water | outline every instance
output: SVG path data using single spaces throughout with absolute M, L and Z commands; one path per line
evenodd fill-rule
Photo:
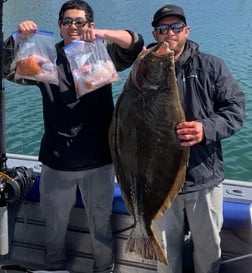
M 226 178 L 248 181 L 252 181 L 252 170 L 251 166 L 252 152 L 251 136 L 252 132 L 252 47 L 251 23 L 252 1 L 248 0 L 196 0 L 192 1 L 184 0 L 179 0 L 170 2 L 184 7 L 187 17 L 187 21 L 191 28 L 190 38 L 198 42 L 201 50 L 219 56 L 224 60 L 242 88 L 246 96 L 246 113 L 247 119 L 242 129 L 235 135 L 223 141 L 225 168 L 225 174 Z M 40 91 L 35 87 L 30 87 L 19 85 L 4 81 L 6 93 L 6 151 L 12 153 L 38 155 L 40 139 L 43 133 L 43 127 Z M 153 14 L 158 8 L 167 3 L 167 1 L 157 0 L 153 1 L 121 0 L 89 0 L 95 12 L 95 22 L 97 28 L 115 28 L 132 29 L 142 34 L 146 45 L 153 41 L 151 23 Z M 27 19 L 35 21 L 40 28 L 54 32 L 58 41 L 60 38 L 57 23 L 59 8 L 66 0 L 8 0 L 4 5 L 3 25 L 4 37 L 7 38 L 16 28 L 19 22 Z M 116 100 L 129 71 L 120 73 L 121 81 L 114 84 L 114 99 Z

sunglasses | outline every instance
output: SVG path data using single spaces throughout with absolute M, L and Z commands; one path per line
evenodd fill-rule
M 167 34 L 170 28 L 174 33 L 178 33 L 181 32 L 186 25 L 183 23 L 174 23 L 172 24 L 163 24 L 156 27 L 155 26 L 155 31 L 159 34 Z
M 76 27 L 84 27 L 88 22 L 89 21 L 85 21 L 83 18 L 79 17 L 74 20 L 74 19 L 70 17 L 66 17 L 64 18 L 63 18 L 61 22 L 63 26 L 68 26 L 68 27 L 72 26 L 73 23 Z

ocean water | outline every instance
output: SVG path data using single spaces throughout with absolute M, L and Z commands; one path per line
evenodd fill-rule
M 231 137 L 223 141 L 223 150 L 225 166 L 225 174 L 226 178 L 239 180 L 252 181 L 252 51 L 252 37 L 251 33 L 252 27 L 251 19 L 252 9 L 252 1 L 248 0 L 203 0 L 189 1 L 185 0 L 170 1 L 168 2 L 182 6 L 186 12 L 187 22 L 191 27 L 190 38 L 200 44 L 201 51 L 207 52 L 221 57 L 225 62 L 245 93 L 246 97 L 246 121 L 242 129 Z M 43 127 L 41 97 L 39 90 L 35 87 L 24 86 L 4 81 L 6 102 L 6 152 L 11 153 L 38 155 L 40 140 L 43 133 Z M 157 0 L 153 1 L 121 0 L 90 0 L 89 2 L 95 11 L 95 23 L 97 28 L 132 29 L 142 34 L 146 45 L 153 41 L 151 23 L 154 12 L 160 7 L 168 3 L 167 1 Z M 65 0 L 8 0 L 3 6 L 3 23 L 4 39 L 16 30 L 18 23 L 24 20 L 34 20 L 41 29 L 55 32 L 56 40 L 60 40 L 57 23 L 59 9 Z M 128 75 L 129 70 L 120 73 L 121 81 L 114 83 L 113 88 L 115 102 L 122 89 L 124 82 Z

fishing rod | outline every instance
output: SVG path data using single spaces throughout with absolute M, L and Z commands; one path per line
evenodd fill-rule
M 2 170 L 6 168 L 6 152 L 5 133 L 5 92 L 4 87 L 3 72 L 3 38 L 4 40 L 3 33 L 3 3 L 8 1 L 6 0 L 0 0 L 0 73 L 1 77 L 0 86 L 0 112 L 1 110 L 0 117 L 0 170 Z
M 0 0 L 0 73 L 1 77 L 0 86 L 0 207 L 5 205 L 6 202 L 11 202 L 16 201 L 23 198 L 25 194 L 28 190 L 33 184 L 34 180 L 32 169 L 28 169 L 24 167 L 7 168 L 6 144 L 5 139 L 6 132 L 5 127 L 5 99 L 4 76 L 4 58 L 5 50 L 3 30 L 3 4 L 9 0 Z
M 5 94 L 4 90 L 3 71 L 3 3 L 7 1 L 8 0 L 0 0 L 0 73 L 1 77 L 0 84 L 0 171 L 1 171 L 6 168 L 6 154 L 5 133 Z M 0 198 L 0 222 L 1 220 L 0 229 L 0 255 L 4 255 L 8 254 L 9 249 L 8 244 L 8 217 L 7 208 L 5 200 L 4 200 Z M 0 181 L 0 194 L 2 191 L 2 185 Z
M 3 3 L 7 2 L 7 0 L 0 0 L 0 73 L 1 77 L 0 84 L 0 256 L 4 256 L 8 254 L 9 250 L 8 222 L 8 203 L 22 200 L 27 192 L 32 186 L 35 180 L 32 168 L 28 169 L 25 167 L 19 167 L 7 168 L 7 164 L 5 134 L 5 99 L 4 76 L 4 50 L 3 19 Z

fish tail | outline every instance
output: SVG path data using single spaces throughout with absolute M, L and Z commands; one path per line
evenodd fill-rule
M 127 242 L 126 251 L 130 252 L 134 252 L 140 256 L 146 259 L 152 260 L 156 260 L 162 262 L 167 265 L 168 265 L 168 261 L 165 253 L 157 239 L 153 231 L 152 227 L 150 227 L 149 232 L 146 232 L 141 225 L 142 224 L 136 223 L 136 225 L 132 230 L 129 237 Z

